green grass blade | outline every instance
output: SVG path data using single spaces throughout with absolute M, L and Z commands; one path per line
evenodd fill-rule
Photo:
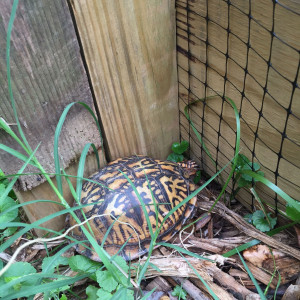
M 249 276 L 256 288 L 256 289 L 262 300 L 267 300 L 267 299 L 264 294 L 259 285 L 254 277 L 252 273 L 245 262 L 243 258 L 239 252 L 238 250 L 237 252 L 247 272 Z
M 1 144 L 0 145 L 0 149 L 3 150 L 13 156 L 25 162 L 27 161 L 28 157 L 17 151 L 5 145 Z M 29 163 L 30 164 L 36 167 L 37 167 L 36 163 L 35 162 L 31 160 Z
M 112 222 L 112 223 L 106 231 L 106 232 L 101 243 L 101 247 L 104 247 L 105 242 L 112 228 L 117 221 L 120 216 L 117 216 L 119 217 Z
M 155 241 L 151 239 L 151 242 L 149 247 L 149 251 L 146 262 L 143 264 L 141 269 L 139 273 L 138 282 L 137 280 L 138 285 L 140 285 L 142 280 L 144 279 L 144 275 L 146 272 L 150 264 L 150 260 L 151 254 L 153 250 Z
M 51 203 L 63 206 L 60 202 L 55 201 L 51 200 L 34 200 L 26 202 L 20 204 L 16 204 L 16 205 L 8 209 L 1 213 L 0 212 L 0 217 L 5 214 L 11 211 L 19 208 L 22 207 L 32 204 L 38 203 L 42 202 L 40 203 Z
M 242 173 L 246 174 L 252 177 L 256 180 L 259 181 L 268 187 L 284 199 L 288 204 L 296 209 L 299 213 L 300 215 L 300 202 L 295 200 L 283 191 L 277 186 L 267 179 L 261 175 L 250 170 L 243 170 Z M 297 220 L 292 220 L 295 221 Z
M 277 297 L 277 292 L 281 282 L 281 276 L 279 272 L 278 273 L 278 280 L 274 294 L 274 300 L 278 299 L 277 298 L 276 295 Z
M 37 226 L 54 218 L 62 215 L 67 214 L 79 209 L 94 204 L 84 204 L 86 205 L 75 206 L 77 207 L 68 208 L 61 210 L 50 215 L 40 219 L 30 224 L 19 223 L 18 227 L 20 226 L 24 226 L 24 228 L 20 230 L 7 240 L 1 245 L 0 246 L 0 252 L 4 251 L 15 242 L 15 240 L 30 230 L 36 228 L 36 226 Z M 99 202 L 101 201 L 97 202 L 95 203 L 101 203 Z
M 276 261 L 274 256 L 273 253 L 272 249 L 269 247 L 268 247 L 270 251 L 273 261 L 274 269 L 271 277 L 268 284 L 267 285 L 265 289 L 264 294 L 267 295 L 267 293 L 275 276 L 277 272 Z
M 156 218 L 156 231 L 157 231 L 158 227 L 158 223 L 159 209 L 157 202 L 153 193 L 153 191 L 150 184 L 148 177 L 144 169 L 144 174 L 147 181 L 148 187 L 150 191 L 152 200 L 154 205 Z M 158 233 L 156 232 L 156 238 L 158 235 Z
M 151 299 L 150 297 L 156 289 L 156 287 L 154 288 L 141 298 L 141 300 L 146 300 L 150 298 Z
M 66 173 L 65 170 L 62 170 L 63 175 L 62 173 L 61 176 L 63 176 L 65 179 L 68 185 L 69 189 L 70 190 L 73 197 L 76 202 L 78 202 L 77 197 L 76 191 L 75 190 L 71 182 L 69 177 Z
M 214 203 L 209 211 L 210 212 L 211 212 L 216 204 L 217 204 L 221 197 L 224 193 L 234 173 L 237 165 L 238 160 L 238 156 L 240 149 L 240 134 L 241 130 L 240 125 L 240 120 L 239 113 L 235 104 L 233 100 L 232 100 L 228 97 L 225 96 L 225 98 L 231 105 L 234 111 L 235 116 L 236 120 L 236 137 L 235 154 L 233 159 L 233 163 L 231 167 L 231 170 L 224 185 L 223 185 L 222 189 Z
M 94 144 L 90 143 L 89 143 L 85 145 L 80 157 L 77 174 L 76 190 L 76 194 L 77 198 L 75 198 L 78 204 L 80 203 L 82 188 L 82 180 L 84 172 L 85 163 L 87 154 L 88 154 L 89 149 L 92 145 L 92 147 L 97 154 L 98 154 L 96 148 Z M 89 222 L 86 223 L 91 234 L 94 236 L 94 234 L 92 230 Z M 86 220 L 87 220 L 86 216 L 83 210 L 81 208 L 81 213 L 83 216 L 85 221 Z M 99 163 L 98 162 L 98 167 L 100 167 Z
M 12 190 L 13 186 L 17 180 L 19 176 L 15 176 L 10 182 L 7 186 L 4 192 L 1 194 L 0 198 L 0 202 L 2 202 L 8 195 L 11 190 Z M 40 145 L 40 143 L 39 143 L 35 150 L 32 153 L 25 163 L 18 172 L 18 173 L 22 173 L 26 167 L 32 159 L 33 158 L 35 153 L 38 149 Z
M 156 244 L 159 245 L 171 248 L 177 250 L 178 252 L 186 254 L 192 257 L 194 257 L 198 259 L 204 260 L 212 262 L 216 262 L 215 261 L 204 257 L 187 250 L 176 245 L 175 245 L 168 243 L 160 242 Z
M 63 174 L 54 173 L 40 172 L 21 173 L 11 174 L 7 174 L 3 177 L 8 178 L 9 178 L 17 176 L 34 175 L 40 175 L 57 176 L 62 176 L 68 178 L 78 178 L 78 176 L 67 174 L 63 171 Z M 100 186 L 107 189 L 111 191 L 114 191 L 114 189 L 110 188 L 109 187 L 104 185 L 97 181 L 92 180 L 88 178 L 82 177 L 79 178 L 82 180 L 88 181 L 90 182 Z M 75 198 L 78 196 L 76 195 L 77 196 L 73 198 Z
M 30 151 L 28 150 L 24 144 L 19 138 L 11 129 L 7 123 L 6 123 L 4 119 L 0 117 L 0 128 L 1 128 L 7 132 L 21 147 L 25 150 L 25 152 L 29 154 Z
M 10 62 L 10 50 L 11 36 L 13 25 L 15 18 L 19 0 L 14 0 L 7 29 L 6 48 L 6 56 L 7 74 L 8 86 L 9 94 L 14 115 L 17 125 L 19 133 L 23 141 L 24 142 L 19 145 L 25 144 L 25 151 L 27 147 L 27 153 L 31 152 L 31 150 L 30 146 L 27 141 L 20 124 L 15 104 L 15 100 L 14 100 L 11 81 Z M 20 142 L 20 139 L 16 141 Z
M 100 135 L 102 150 L 103 148 L 103 141 L 100 126 L 98 121 L 95 115 L 91 109 L 86 103 L 80 102 L 72 102 L 65 108 L 60 118 L 56 128 L 54 139 L 54 154 L 55 172 L 59 174 L 61 173 L 60 166 L 59 155 L 58 151 L 59 147 L 59 137 L 64 123 L 67 115 L 72 106 L 76 104 L 82 105 L 85 109 L 87 109 L 92 116 L 96 123 Z M 62 183 L 61 178 L 62 177 L 58 176 L 56 177 L 58 189 L 62 196 Z M 100 156 L 96 155 L 98 165 L 100 166 L 99 157 Z M 103 158 L 103 166 L 104 164 L 104 156 Z M 97 151 L 94 152 L 97 153 Z
M 202 146 L 205 152 L 208 156 L 214 165 L 217 166 L 217 165 L 210 152 L 207 148 L 203 140 L 202 139 L 200 134 L 196 128 L 190 117 L 188 112 L 190 107 L 191 106 L 196 104 L 199 102 L 203 102 L 204 100 L 208 100 L 209 98 L 213 98 L 216 96 L 211 96 L 203 98 L 194 101 L 185 106 L 184 111 L 185 115 L 191 126 L 195 134 Z
M 85 275 L 81 275 L 67 279 L 53 281 L 53 282 L 42 284 L 37 286 L 23 287 L 22 287 L 21 291 L 16 292 L 5 296 L 5 299 L 8 300 L 16 299 L 20 297 L 27 297 L 31 295 L 35 295 L 39 293 L 43 293 L 48 291 L 52 291 L 58 288 L 75 283 L 76 282 L 89 276 L 86 273 Z M 48 276 L 50 277 L 48 278 L 54 277 L 58 277 L 53 274 Z M 60 278 L 64 277 L 66 276 L 61 276 L 63 277 L 59 277 Z M 15 281 L 11 281 L 12 283 Z
M 87 154 L 88 154 L 89 149 L 91 146 L 94 150 L 95 151 L 96 149 L 95 145 L 91 143 L 89 143 L 85 145 L 80 157 L 79 164 L 78 163 L 77 179 L 76 188 L 77 198 L 79 201 L 81 197 L 82 185 L 82 180 L 84 172 L 85 163 Z M 100 166 L 98 163 L 98 167 L 100 168 Z M 97 151 L 95 152 L 96 154 L 97 152 Z
M 232 167 L 228 177 L 226 181 L 223 185 L 222 189 L 211 209 L 212 210 L 213 208 L 219 200 L 225 191 L 235 171 L 235 168 L 237 163 L 237 159 L 240 148 L 240 120 L 239 113 L 235 104 L 233 100 L 232 100 L 228 97 L 225 96 L 225 100 L 230 103 L 234 111 L 235 116 L 236 120 L 236 141 L 235 154 Z M 214 164 L 216 167 L 216 163 L 213 158 L 209 151 L 206 147 L 199 133 L 191 120 L 191 119 L 188 113 L 188 110 L 190 106 L 195 104 L 199 102 L 203 102 L 205 100 L 214 98 L 216 96 L 211 96 L 196 100 L 190 103 L 186 106 L 184 110 L 186 117 L 191 125 L 192 128 L 195 134 L 199 140 L 202 146 L 206 153 Z M 221 176 L 221 180 L 223 183 L 223 180 Z
M 168 219 L 170 215 L 171 215 L 178 209 L 183 205 L 190 201 L 193 197 L 194 197 L 203 189 L 215 179 L 229 164 L 231 161 L 228 163 L 219 171 L 207 181 L 204 184 L 194 191 L 186 198 L 180 203 L 173 208 L 164 218 L 160 227 L 160 230 L 166 220 Z

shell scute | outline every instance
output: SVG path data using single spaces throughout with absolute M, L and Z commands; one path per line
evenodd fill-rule
M 85 182 L 82 189 L 81 204 L 96 203 L 83 209 L 87 218 L 92 218 L 89 222 L 95 236 L 100 245 L 108 229 L 112 226 L 105 242 L 105 250 L 111 255 L 115 254 L 127 243 L 120 253 L 125 259 L 133 259 L 147 252 L 151 239 L 148 225 L 139 198 L 144 203 L 153 231 L 157 230 L 156 221 L 159 228 L 162 225 L 158 240 L 163 241 L 170 239 L 193 214 L 196 198 L 192 198 L 189 202 L 181 206 L 162 223 L 166 215 L 189 195 L 196 187 L 184 176 L 184 172 L 180 166 L 174 163 L 161 161 L 142 156 L 134 156 L 114 161 L 97 173 L 92 175 L 90 179 L 99 183 Z M 95 253 L 87 250 L 79 244 L 76 250 L 95 260 L 100 260 Z M 72 231 L 73 236 L 79 240 L 87 240 L 79 226 Z M 121 171 L 133 181 L 140 197 L 136 193 Z M 71 217 L 68 222 L 70 227 L 75 224 L 75 220 Z M 76 214 L 80 220 L 84 219 L 79 209 Z

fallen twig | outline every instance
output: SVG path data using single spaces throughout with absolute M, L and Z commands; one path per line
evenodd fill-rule
M 219 202 L 215 206 L 213 209 L 213 212 L 218 214 L 231 223 L 247 235 L 259 240 L 270 246 L 296 258 L 300 261 L 300 251 L 294 248 L 280 242 L 271 237 L 268 236 L 257 229 L 253 226 L 249 224 L 239 215 L 227 208 L 226 206 Z M 204 202 L 198 203 L 198 207 L 202 209 L 207 211 L 210 209 L 214 202 L 210 201 L 208 202 Z

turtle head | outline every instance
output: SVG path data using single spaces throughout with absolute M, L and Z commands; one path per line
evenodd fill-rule
M 196 175 L 196 173 L 199 169 L 199 167 L 195 161 L 193 160 L 186 160 L 188 161 L 180 162 L 178 163 L 180 167 L 184 170 L 184 174 L 183 174 L 185 178 L 191 178 Z

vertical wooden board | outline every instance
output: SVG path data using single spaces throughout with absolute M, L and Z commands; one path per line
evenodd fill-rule
M 48 182 L 43 182 L 38 186 L 30 190 L 22 191 L 15 191 L 18 198 L 20 202 L 27 202 L 33 200 L 41 199 L 45 199 L 54 201 L 58 202 L 59 201 Z M 42 218 L 50 215 L 56 212 L 63 207 L 53 203 L 38 203 L 34 204 L 31 204 L 24 207 L 26 214 L 31 223 Z M 54 218 L 49 221 L 43 223 L 39 226 L 59 231 L 65 227 L 65 223 L 66 215 L 61 215 Z M 98 166 L 96 162 L 96 159 L 94 154 L 87 156 L 85 164 L 85 168 L 84 177 L 87 178 L 93 173 L 98 172 Z M 63 185 L 64 197 L 69 203 L 71 205 L 74 199 L 72 195 L 69 187 L 66 181 L 67 180 L 63 180 Z M 74 162 L 64 170 L 69 175 L 73 176 L 77 176 L 78 162 Z M 40 236 L 44 235 L 47 231 L 35 228 L 35 232 Z M 69 177 L 70 180 L 74 188 L 76 187 L 76 177 Z M 52 178 L 53 182 L 56 186 L 57 184 L 56 178 Z M 103 155 L 101 148 L 98 152 L 99 156 Z
M 93 101 L 86 73 L 84 68 L 76 35 L 68 6 L 66 0 L 29 0 L 19 2 L 12 32 L 11 41 L 11 68 L 12 88 L 21 125 L 30 145 L 34 149 L 41 142 L 36 155 L 46 172 L 54 173 L 53 149 L 55 128 L 63 111 L 68 104 L 74 101 L 81 101 L 93 108 Z M 100 151 L 101 145 L 98 130 L 91 115 L 81 106 L 75 105 L 69 112 L 61 133 L 59 145 L 59 151 L 61 167 L 65 168 L 74 169 L 86 142 L 93 142 Z M 6 74 L 6 60 L 5 56 L 6 42 L 6 33 L 13 2 L 9 0 L 2 0 L 0 4 L 0 90 L 1 97 L 0 106 L 0 116 L 4 118 L 7 123 L 14 124 L 15 122 L 9 96 Z M 28 200 L 43 199 L 58 200 L 53 193 L 46 187 L 44 176 L 34 175 L 20 177 L 18 187 L 20 200 Z M 24 164 L 3 151 L 0 151 L 0 168 L 7 174 L 15 174 Z M 50 204 L 28 206 L 27 211 L 31 221 L 41 218 L 58 209 Z M 1 129 L 0 134 L 0 142 L 23 153 L 22 149 Z M 87 174 L 96 170 L 96 163 L 87 165 Z M 56 229 L 64 225 L 55 220 L 51 226 Z M 25 172 L 37 172 L 34 167 L 25 169 Z M 72 197 L 66 193 L 66 200 L 72 201 Z M 17 130 L 16 125 L 10 125 L 13 130 Z
M 299 143 L 300 138 L 299 125 L 300 114 L 299 87 L 294 88 L 293 82 L 300 80 L 295 78 L 299 61 L 300 37 L 300 20 L 292 10 L 298 11 L 293 0 L 284 1 L 285 8 L 276 2 L 273 12 L 273 3 L 267 0 L 260 1 L 254 0 L 249 8 L 249 1 L 231 1 L 230 5 L 226 1 L 218 0 L 207 1 L 198 0 L 194 1 L 177 1 L 180 5 L 181 16 L 186 16 L 186 29 L 181 27 L 182 37 L 185 29 L 188 40 L 185 44 L 181 44 L 181 52 L 191 61 L 184 64 L 189 66 L 189 72 L 188 76 L 183 72 L 179 72 L 179 82 L 184 78 L 187 87 L 190 86 L 190 94 L 198 97 L 205 92 L 205 84 L 190 84 L 202 79 L 204 83 L 207 75 L 206 95 L 224 95 L 231 98 L 240 110 L 241 116 L 241 152 L 250 157 L 255 153 L 254 160 L 260 164 L 268 179 L 275 182 L 275 173 L 278 165 L 277 184 L 295 198 L 299 198 L 300 193 L 299 184 L 300 180 Z M 225 163 L 234 156 L 235 136 L 234 131 L 236 127 L 232 109 L 228 107 L 221 109 L 220 103 L 208 100 L 205 109 L 203 127 L 199 126 L 199 130 L 204 136 L 208 148 L 219 163 Z M 205 30 L 207 21 L 208 42 L 195 38 L 192 34 L 188 35 L 187 29 L 200 35 L 199 26 L 203 20 L 205 24 L 201 27 Z M 261 184 L 259 190 L 269 203 L 274 203 L 275 194 Z M 252 194 L 246 193 L 239 199 L 251 204 Z M 276 35 L 271 43 L 272 36 L 270 32 L 273 22 Z M 221 137 L 216 139 L 216 135 L 221 121 Z M 286 121 L 288 109 L 292 98 L 291 113 Z M 205 156 L 206 167 L 211 171 L 212 167 Z M 271 68 L 267 65 L 271 53 Z M 188 7 L 188 15 L 182 11 Z M 286 129 L 286 138 L 281 134 Z M 252 19 L 248 18 L 250 8 Z M 247 46 L 248 36 L 251 48 Z M 177 21 L 177 26 L 180 27 L 182 23 Z M 195 63 L 194 56 L 200 60 Z M 228 50 L 228 59 L 226 63 L 226 54 Z M 195 156 L 200 157 L 200 150 Z M 205 18 L 208 11 L 208 22 Z M 281 149 L 282 158 L 278 155 Z M 217 155 L 216 146 L 220 151 Z M 206 31 L 201 34 L 206 37 Z M 203 107 L 199 103 L 199 110 Z M 201 53 L 207 53 L 207 57 Z
M 170 150 L 171 143 L 179 139 L 178 125 L 176 60 L 175 37 L 175 8 L 173 0 L 164 1 L 160 0 L 153 1 L 131 0 L 126 1 L 110 0 L 97 1 L 73 0 L 71 2 L 83 46 L 97 101 L 108 142 L 111 158 L 135 154 L 145 154 L 161 158 L 166 158 Z

